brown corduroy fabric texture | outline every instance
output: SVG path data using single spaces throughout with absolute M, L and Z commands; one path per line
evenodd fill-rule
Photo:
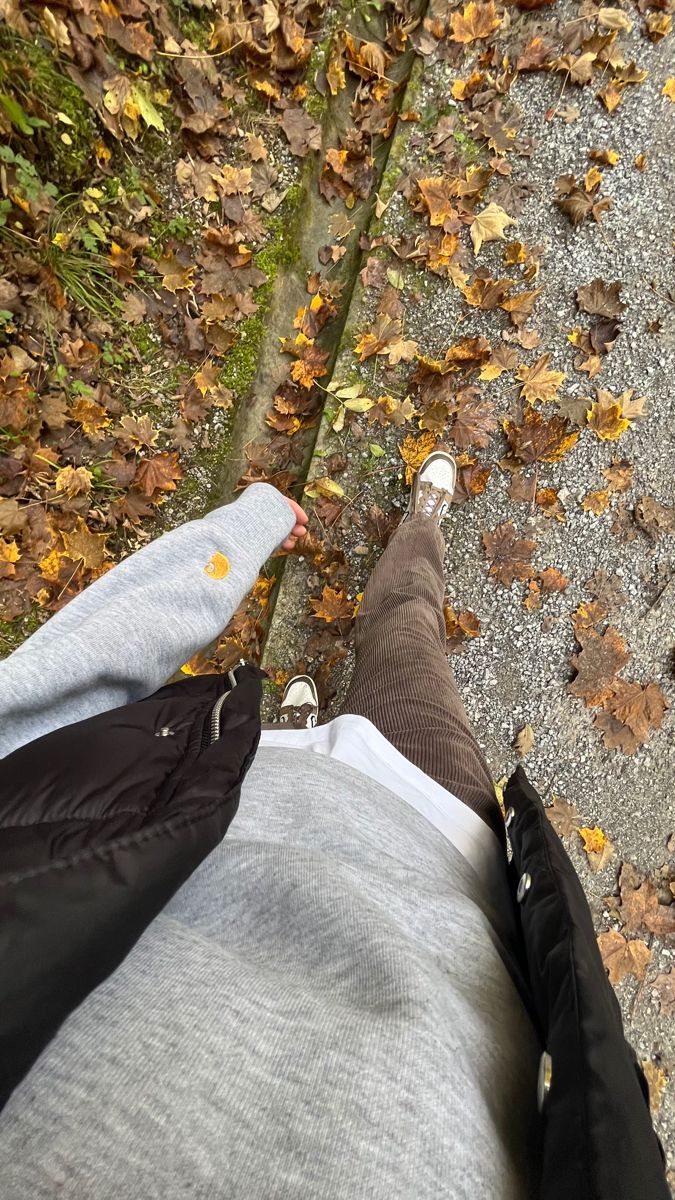
M 418 516 L 404 521 L 394 534 L 368 581 L 355 625 L 356 665 L 342 711 L 368 718 L 403 755 L 477 813 L 504 842 L 504 826 L 489 768 L 474 736 L 447 659 L 444 611 L 445 584 L 443 566 L 445 543 L 436 521 Z

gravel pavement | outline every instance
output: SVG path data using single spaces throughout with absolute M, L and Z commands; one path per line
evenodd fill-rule
M 514 766 L 513 736 L 527 723 L 534 727 L 535 744 L 526 761 L 528 773 L 546 801 L 555 796 L 575 804 L 586 824 L 603 828 L 617 852 L 602 872 L 593 875 L 577 835 L 566 843 L 588 894 L 598 929 L 609 927 L 609 909 L 603 898 L 616 891 L 619 863 L 629 860 L 645 875 L 675 860 L 666 845 L 675 828 L 675 688 L 673 684 L 675 581 L 671 582 L 675 542 L 671 535 L 654 542 L 626 519 L 632 541 L 615 533 L 617 508 L 631 512 L 637 498 L 648 494 L 669 505 L 675 503 L 675 400 L 671 383 L 675 361 L 675 273 L 673 268 L 675 107 L 660 92 L 672 67 L 670 38 L 654 46 L 636 29 L 621 44 L 650 75 L 642 85 L 625 90 L 622 104 L 611 116 L 600 104 L 593 87 L 561 89 L 561 74 L 520 75 L 510 91 L 522 114 L 522 133 L 535 139 L 533 156 L 513 158 L 513 176 L 533 189 L 511 234 L 527 244 L 544 246 L 539 280 L 544 289 L 527 327 L 540 332 L 540 347 L 518 351 L 518 361 L 530 363 L 547 350 L 554 367 L 567 373 L 560 395 L 579 398 L 599 385 L 617 394 L 630 387 L 649 397 L 648 412 L 617 441 L 601 441 L 587 428 L 562 463 L 542 467 L 538 485 L 557 489 L 567 511 L 564 522 L 549 519 L 508 497 L 510 474 L 496 465 L 508 447 L 500 431 L 479 458 L 495 465 L 486 491 L 455 511 L 446 523 L 448 598 L 455 608 L 472 610 L 481 620 L 481 634 L 452 659 L 457 681 L 497 780 Z M 598 568 L 620 577 L 626 602 L 610 616 L 633 652 L 623 677 L 660 684 L 673 705 L 659 730 L 631 757 L 604 748 L 591 711 L 567 692 L 575 641 L 570 615 L 582 600 L 591 598 L 586 582 Z M 310 476 L 324 476 L 326 454 L 345 455 L 344 469 L 335 476 L 345 489 L 356 524 L 339 535 L 349 563 L 348 595 L 357 597 L 380 550 L 369 545 L 362 523 L 373 502 L 388 510 L 405 505 L 407 496 L 397 444 L 412 427 L 380 429 L 359 418 L 364 441 L 322 427 Z M 504 313 L 469 310 L 454 285 L 388 254 L 387 265 L 401 274 L 406 336 L 417 339 L 423 352 L 436 355 L 460 337 L 483 334 L 493 346 L 510 327 Z M 629 976 L 617 989 L 638 1057 L 652 1060 L 669 1078 L 656 1119 L 672 1165 L 675 1161 L 675 1029 L 662 1013 L 651 980 L 675 966 L 675 949 L 652 938 L 652 960 L 643 984 Z M 569 580 L 568 588 L 529 611 L 523 606 L 524 584 L 504 588 L 489 578 L 481 534 L 508 520 L 537 543 L 535 567 L 556 566 Z M 597 278 L 622 281 L 625 307 L 620 335 L 595 381 L 573 368 L 577 351 L 566 335 L 587 321 L 576 312 L 575 289 Z M 267 665 L 287 670 L 319 665 L 305 647 L 315 621 L 297 619 L 322 584 L 306 562 L 289 561 L 266 653 Z M 575 230 L 554 204 L 556 177 L 566 173 L 584 176 L 591 147 L 617 150 L 620 162 L 603 170 L 601 193 L 614 200 L 601 225 L 590 222 Z M 376 292 L 356 286 L 333 379 L 362 379 L 370 395 L 405 387 L 405 379 L 371 359 L 358 368 L 353 338 L 372 324 Z M 389 160 L 398 167 L 380 193 L 384 200 L 411 168 L 440 174 L 440 162 L 428 153 L 431 132 L 408 122 L 399 124 Z M 630 460 L 635 470 L 630 490 L 613 498 L 600 516 L 581 510 L 582 498 L 603 485 L 601 470 L 617 458 Z M 446 64 L 427 62 L 409 106 L 423 112 L 447 103 L 454 74 Z M 370 231 L 398 236 L 425 230 L 402 195 L 394 194 L 382 219 Z M 517 394 L 512 373 L 481 386 L 503 416 L 513 408 Z M 349 674 L 350 657 L 335 672 L 329 715 L 338 711 Z M 501 242 L 483 247 L 479 262 L 494 275 L 503 274 Z M 570 103 L 580 110 L 575 121 L 545 113 Z M 385 453 L 373 460 L 368 442 L 376 442 Z M 643 172 L 633 162 L 641 153 L 647 160 Z

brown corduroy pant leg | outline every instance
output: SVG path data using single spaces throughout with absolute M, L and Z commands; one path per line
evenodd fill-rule
M 443 566 L 445 543 L 436 522 L 424 517 L 415 517 L 403 522 L 392 538 L 374 570 L 366 588 L 355 626 L 356 666 L 342 712 L 367 717 L 402 754 L 478 814 L 504 840 L 504 827 L 490 771 L 473 733 L 447 660 L 443 605 L 445 593 Z

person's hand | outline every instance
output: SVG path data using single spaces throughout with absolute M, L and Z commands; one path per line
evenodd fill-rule
M 285 496 L 286 501 L 290 506 L 296 518 L 296 522 L 290 534 L 282 544 L 281 549 L 289 551 L 294 549 L 298 540 L 303 537 L 307 533 L 308 516 L 301 506 L 295 501 L 289 497 Z

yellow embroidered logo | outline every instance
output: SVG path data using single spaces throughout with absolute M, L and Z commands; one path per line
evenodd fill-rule
M 215 579 L 223 579 L 229 574 L 230 568 L 230 564 L 228 558 L 219 552 L 215 552 L 204 568 L 205 573 Z

